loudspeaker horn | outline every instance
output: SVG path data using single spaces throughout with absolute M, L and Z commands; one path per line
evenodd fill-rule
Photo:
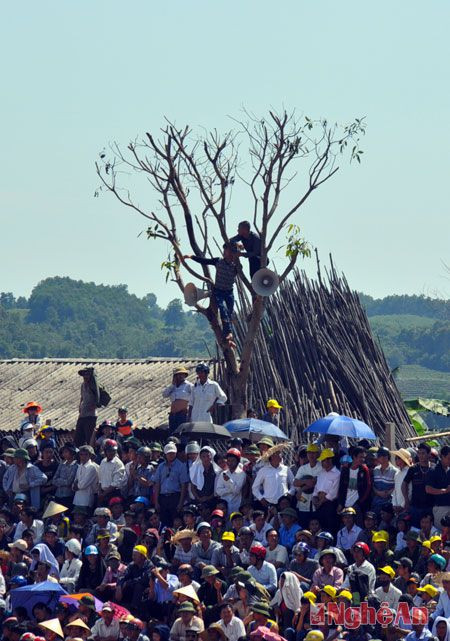
M 185 303 L 189 306 L 194 306 L 201 300 L 210 296 L 210 291 L 206 289 L 199 290 L 193 283 L 187 283 L 184 289 L 184 299 Z
M 274 272 L 266 268 L 262 268 L 257 271 L 253 276 L 251 283 L 254 290 L 258 295 L 265 297 L 269 296 L 275 292 L 279 285 L 279 280 L 278 275 Z

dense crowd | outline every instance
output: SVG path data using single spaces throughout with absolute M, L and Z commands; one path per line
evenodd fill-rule
M 27 403 L 17 438 L 8 435 L 1 439 L 0 580 L 2 639 L 8 641 L 56 640 L 133 641 L 237 641 L 245 639 L 273 641 L 396 640 L 419 641 L 430 637 L 450 641 L 450 447 L 444 445 L 438 452 L 423 441 L 417 448 L 392 451 L 367 441 L 352 442 L 330 435 L 294 448 L 263 435 L 256 443 L 235 438 L 214 448 L 191 439 L 169 436 L 165 441 L 142 445 L 126 409 L 120 407 L 117 417 L 96 427 L 95 416 L 82 415 L 91 390 L 87 375 L 82 385 L 80 416 L 85 443 L 66 441 L 58 450 L 52 424 L 42 419 L 42 408 L 35 402 Z M 223 392 L 202 368 L 205 390 L 197 390 L 202 411 L 195 407 L 184 369 L 179 367 L 164 395 L 171 400 L 170 430 L 195 412 L 210 414 L 214 402 L 223 402 Z M 360 617 L 362 603 L 392 616 L 388 622 L 362 620 L 356 625 L 344 625 L 341 612 Z M 265 420 L 278 424 L 281 408 L 276 399 L 269 399 Z

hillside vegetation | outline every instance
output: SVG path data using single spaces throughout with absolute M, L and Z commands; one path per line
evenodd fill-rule
M 16 298 L 10 293 L 0 293 L 0 358 L 86 357 L 91 358 L 143 358 L 151 356 L 184 356 L 205 357 L 215 354 L 213 337 L 204 318 L 184 307 L 180 300 L 172 300 L 165 309 L 159 307 L 154 293 L 141 298 L 129 293 L 126 285 L 108 286 L 56 277 L 47 279 L 36 285 L 28 299 L 22 297 Z M 402 393 L 407 396 L 422 395 L 448 399 L 450 384 L 450 301 L 414 296 L 399 295 L 378 299 L 360 293 L 360 299 L 366 310 L 374 333 L 383 348 L 391 368 L 398 368 L 397 379 Z

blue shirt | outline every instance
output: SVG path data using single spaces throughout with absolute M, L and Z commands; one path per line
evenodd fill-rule
M 296 542 L 295 537 L 296 532 L 300 530 L 301 528 L 298 523 L 294 523 L 288 530 L 283 524 L 279 530 L 279 543 L 284 546 L 291 552 L 293 546 Z
M 164 589 L 160 583 L 158 579 L 156 579 L 155 584 L 155 599 L 157 603 L 164 603 L 173 601 L 173 591 L 177 589 L 180 585 L 177 575 L 167 574 L 166 579 L 169 585 L 168 589 Z
M 187 483 L 189 480 L 187 466 L 178 459 L 176 459 L 169 465 L 167 461 L 162 462 L 158 467 L 153 478 L 154 482 L 159 484 L 159 494 L 171 494 L 180 492 L 182 484 Z
M 405 638 L 405 641 L 423 641 L 427 639 L 433 638 L 433 636 L 430 630 L 425 626 L 419 637 L 414 630 L 407 634 Z

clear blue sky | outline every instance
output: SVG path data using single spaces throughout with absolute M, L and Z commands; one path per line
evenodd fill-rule
M 450 4 L 446 0 L 379 2 L 288 0 L 281 2 L 204 0 L 79 2 L 45 1 L 4 4 L 0 31 L 2 55 L 2 111 L 0 208 L 2 224 L 2 271 L 0 290 L 26 295 L 44 277 L 60 275 L 107 284 L 126 283 L 131 291 L 140 295 L 153 290 L 163 305 L 179 293 L 165 284 L 159 266 L 167 251 L 138 236 L 145 224 L 109 197 L 93 198 L 98 183 L 93 166 L 99 151 L 112 140 L 125 144 L 138 134 L 157 130 L 166 115 L 181 124 L 229 129 L 228 115 L 239 115 L 242 105 L 261 115 L 271 106 L 294 108 L 310 116 L 346 121 L 365 114 L 368 127 L 363 166 L 347 166 L 317 194 L 297 220 L 325 260 L 329 251 L 354 288 L 379 297 L 395 292 L 450 295 L 443 262 L 449 264 L 449 212 L 450 86 L 448 79 Z M 148 206 L 156 201 L 149 191 Z

